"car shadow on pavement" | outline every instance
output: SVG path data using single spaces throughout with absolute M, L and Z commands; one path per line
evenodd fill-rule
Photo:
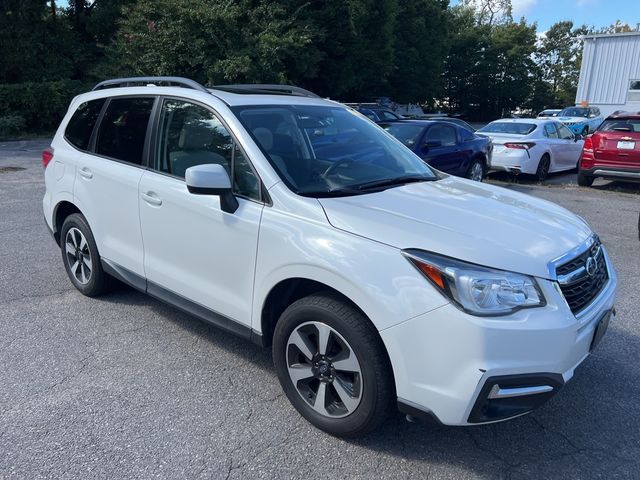
M 272 372 L 275 376 L 275 370 L 272 363 L 271 350 L 261 348 L 250 341 L 228 332 L 181 310 L 123 284 L 118 284 L 113 292 L 99 298 L 99 300 L 132 306 L 147 306 L 154 314 L 154 318 L 159 321 L 169 322 L 174 326 L 191 335 L 197 336 L 200 340 L 213 343 L 217 347 L 223 348 L 229 352 L 238 355 L 243 360 L 251 362 L 265 372 Z M 163 328 L 160 324 L 156 328 Z
M 365 437 L 345 440 L 334 438 L 314 430 L 309 434 L 321 440 L 374 451 L 382 463 L 385 458 L 394 457 L 407 461 L 407 465 L 429 465 L 429 471 L 437 476 L 438 466 L 450 473 L 452 467 L 458 471 L 458 478 L 469 476 L 488 478 L 557 478 L 560 471 L 571 472 L 574 478 L 586 478 L 595 476 L 637 478 L 640 467 L 638 436 L 640 429 L 640 409 L 635 399 L 640 398 L 640 376 L 634 363 L 622 360 L 640 354 L 640 340 L 613 325 L 598 349 L 576 370 L 574 378 L 548 403 L 532 414 L 497 424 L 467 427 L 450 427 L 420 422 L 411 423 L 394 410 L 381 428 Z M 270 351 L 206 323 L 162 302 L 127 287 L 123 287 L 99 300 L 132 306 L 142 306 L 151 309 L 153 326 L 160 333 L 175 327 L 186 333 L 238 357 L 241 364 L 248 363 L 273 377 L 273 382 L 278 384 Z
M 640 457 L 639 453 L 640 409 L 634 399 L 640 395 L 640 375 L 635 364 L 619 360 L 621 350 L 611 348 L 616 345 L 623 345 L 627 355 L 637 355 L 640 350 L 640 339 L 614 327 L 609 332 L 597 350 L 575 371 L 575 375 L 555 397 L 533 413 L 506 422 L 470 427 L 451 427 L 421 422 L 409 423 L 399 414 L 386 423 L 382 429 L 363 439 L 350 440 L 350 442 L 379 452 L 432 464 L 445 463 L 449 469 L 453 464 L 460 468 L 459 478 L 469 475 L 491 478 L 588 478 L 602 476 L 606 478 L 640 478 Z M 571 471 L 573 476 L 557 473 Z

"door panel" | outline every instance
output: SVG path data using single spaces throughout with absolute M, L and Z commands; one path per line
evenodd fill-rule
M 214 112 L 205 107 L 185 100 L 165 98 L 160 109 L 152 164 L 153 170 L 145 171 L 139 186 L 139 200 L 140 218 L 145 254 L 144 263 L 147 280 L 214 312 L 250 327 L 254 274 L 259 226 L 264 205 L 261 201 L 261 184 L 246 157 Z M 219 196 L 190 194 L 184 180 L 186 169 L 203 164 L 217 164 L 222 166 L 231 178 L 234 194 L 238 197 L 239 207 L 233 214 L 222 211 Z
M 139 206 L 145 253 L 144 263 L 147 279 L 173 292 L 220 314 L 247 325 L 251 325 L 251 305 L 255 262 L 259 227 L 263 205 L 243 198 L 238 199 L 240 206 L 233 215 L 221 211 L 219 197 L 189 194 L 184 180 L 147 170 L 141 179 Z
M 144 276 L 142 236 L 140 230 L 138 207 L 138 186 L 144 170 L 140 167 L 143 163 L 145 139 L 155 97 L 123 97 L 110 99 L 96 133 L 95 150 L 106 156 L 99 156 L 95 154 L 79 154 L 78 159 L 76 180 L 74 186 L 74 195 L 87 219 L 92 230 L 101 256 L 140 276 Z
M 464 159 L 464 154 L 458 142 L 457 133 L 455 127 L 450 125 L 437 124 L 430 127 L 425 134 L 423 141 L 421 156 L 428 164 L 441 171 L 453 174 L 460 174 L 460 170 Z M 428 142 L 440 142 L 439 146 L 429 146 Z

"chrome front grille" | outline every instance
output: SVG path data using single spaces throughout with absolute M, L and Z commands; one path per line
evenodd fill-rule
M 609 278 L 604 252 L 600 242 L 597 238 L 589 249 L 578 255 L 574 258 L 556 267 L 557 279 L 563 294 L 572 312 L 576 315 L 591 302 L 603 289 Z

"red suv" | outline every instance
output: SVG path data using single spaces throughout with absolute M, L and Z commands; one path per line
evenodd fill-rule
M 596 177 L 628 181 L 640 181 L 640 112 L 633 113 L 629 112 L 616 112 L 607 118 L 595 132 L 586 138 L 579 163 L 578 184 L 582 186 L 591 186 Z

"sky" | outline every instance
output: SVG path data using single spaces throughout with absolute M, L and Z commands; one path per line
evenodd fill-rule
M 640 0 L 512 0 L 514 19 L 519 20 L 523 15 L 529 23 L 537 22 L 539 32 L 544 32 L 553 24 L 562 20 L 572 20 L 576 26 L 584 24 L 598 28 L 611 25 L 617 20 L 627 23 L 633 28 L 640 22 Z M 452 5 L 456 4 L 458 0 L 451 0 Z

